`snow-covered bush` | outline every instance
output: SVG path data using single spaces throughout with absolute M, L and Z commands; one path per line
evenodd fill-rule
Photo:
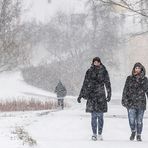
M 23 143 L 23 145 L 28 144 L 30 146 L 32 146 L 37 145 L 37 141 L 31 137 L 27 131 L 25 131 L 24 127 L 16 127 L 14 132 L 12 133 L 15 134 L 16 134 L 19 140 L 21 140 Z
M 16 100 L 14 100 L 16 99 L 12 100 L 8 101 L 10 100 L 0 102 L 0 110 L 1 112 L 8 111 L 24 111 L 39 110 L 47 110 L 56 109 L 57 107 L 57 102 L 55 101 L 50 100 L 48 101 L 41 101 L 33 99 L 29 100 L 21 99 Z

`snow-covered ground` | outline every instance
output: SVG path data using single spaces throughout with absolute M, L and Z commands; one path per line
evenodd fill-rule
M 146 148 L 148 144 L 148 112 L 145 113 L 143 135 L 142 134 L 143 142 L 129 141 L 130 130 L 128 125 L 127 114 L 125 109 L 121 106 L 120 101 L 120 96 L 116 96 L 114 95 L 111 102 L 109 104 L 109 112 L 105 114 L 105 122 L 103 136 L 105 141 L 91 141 L 91 137 L 90 114 L 85 113 L 85 101 L 84 99 L 80 105 L 76 101 L 76 97 L 68 97 L 64 100 L 71 105 L 63 110 L 43 111 L 16 112 L 0 112 L 0 145 L 5 148 L 26 148 L 30 147 L 27 142 L 23 144 L 23 140 L 19 139 L 16 133 L 16 128 L 20 127 L 24 129 L 38 144 L 33 147 L 40 148 L 73 148 L 80 147 L 91 148 L 89 147 L 96 148 L 100 147 L 103 148 L 120 148 L 140 148 Z M 52 94 L 41 90 L 28 85 L 24 82 L 20 74 L 13 73 L 14 75 L 9 73 L 8 75 L 5 74 L 0 76 L 0 85 L 2 85 L 2 79 L 4 84 L 8 86 L 2 87 L 0 93 L 3 97 L 8 96 L 5 94 L 14 95 L 24 95 L 24 91 L 26 92 L 25 96 L 30 93 L 38 94 L 44 96 L 49 96 L 56 97 Z M 15 94 L 13 91 L 9 92 L 9 87 L 15 91 Z M 3 88 L 5 88 L 5 93 L 3 93 Z M 10 86 L 8 84 L 11 82 Z M 12 83 L 14 80 L 14 84 Z
M 44 99 L 55 98 L 55 94 L 45 91 L 29 85 L 24 82 L 21 72 L 17 72 L 19 71 L 15 72 L 4 72 L 0 74 L 0 100 L 13 99 L 13 98 L 18 99 L 23 99 L 21 98 L 29 99 L 33 97 L 37 99 L 37 98 L 42 99 Z
M 64 110 L 54 111 L 48 112 L 50 111 L 23 112 L 11 113 L 0 113 L 0 141 L 4 140 L 3 141 L 2 146 L 6 148 L 19 148 L 23 147 L 26 148 L 30 147 L 26 144 L 23 146 L 22 144 L 23 142 L 17 138 L 17 135 L 13 133 L 16 127 L 23 127 L 29 134 L 32 138 L 36 140 L 37 145 L 33 147 L 42 148 L 67 148 L 72 147 L 70 148 L 80 147 L 91 148 L 89 147 L 98 148 L 98 147 L 105 148 L 112 147 L 116 148 L 120 147 L 121 148 L 132 148 L 132 147 L 136 148 L 140 147 L 142 148 L 146 148 L 148 143 L 148 124 L 147 111 L 144 121 L 144 128 L 142 138 L 143 136 L 143 142 L 138 142 L 134 141 L 134 142 L 129 141 L 130 130 L 129 129 L 128 122 L 126 114 L 126 110 L 120 105 L 114 102 L 114 100 L 110 103 L 109 108 L 109 112 L 105 116 L 105 121 L 103 137 L 104 137 L 104 141 L 91 141 L 91 133 L 90 118 L 90 114 L 85 113 L 85 101 L 82 102 L 82 104 L 77 104 L 76 99 L 71 97 L 70 102 L 74 101 L 71 108 L 67 108 Z M 68 97 L 65 101 L 69 102 Z

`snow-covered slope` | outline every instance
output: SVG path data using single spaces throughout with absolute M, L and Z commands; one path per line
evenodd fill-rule
M 21 99 L 23 98 L 28 99 L 32 97 L 43 99 L 49 98 L 55 98 L 55 94 L 45 91 L 29 85 L 25 83 L 21 74 L 21 72 L 4 72 L 0 74 L 0 100 L 13 99 L 13 98 L 15 99 L 19 98 Z

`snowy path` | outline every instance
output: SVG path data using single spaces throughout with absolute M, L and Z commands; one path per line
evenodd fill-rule
M 15 134 L 14 136 L 11 132 L 14 130 L 15 126 L 24 126 L 24 127 L 30 135 L 32 137 L 38 142 L 36 148 L 73 148 L 80 147 L 91 148 L 89 147 L 96 148 L 100 147 L 103 148 L 113 147 L 116 148 L 146 148 L 148 144 L 148 114 L 146 111 L 146 117 L 144 121 L 143 142 L 139 143 L 135 141 L 130 143 L 129 139 L 128 141 L 130 132 L 128 124 L 128 121 L 126 117 L 126 112 L 124 108 L 114 102 L 110 103 L 109 113 L 105 114 L 105 119 L 104 132 L 103 136 L 105 141 L 91 141 L 91 133 L 90 118 L 90 114 L 85 113 L 85 101 L 83 101 L 82 104 L 77 104 L 79 103 L 74 102 L 72 107 L 62 111 L 50 112 L 40 111 L 36 112 L 23 112 L 0 114 L 0 143 L 3 147 L 7 148 L 11 147 L 12 148 L 29 148 L 28 144 L 23 146 L 21 141 L 15 139 Z M 114 114 L 117 117 L 113 117 Z
M 143 148 L 147 147 L 148 143 L 148 121 L 147 117 L 144 121 L 144 122 L 143 142 L 141 143 L 135 142 L 137 141 L 132 142 L 128 141 L 130 132 L 128 125 L 128 121 L 126 117 L 126 113 L 122 106 L 114 105 L 110 105 L 110 113 L 106 114 L 105 116 L 104 135 L 103 133 L 104 141 L 97 141 L 95 142 L 90 139 L 91 135 L 90 118 L 90 114 L 85 113 L 84 108 L 85 110 L 85 105 L 83 102 L 82 104 L 78 104 L 74 107 L 70 109 L 62 110 L 64 111 L 55 112 L 51 113 L 46 116 L 41 117 L 40 121 L 39 121 L 28 127 L 28 131 L 30 131 L 33 136 L 38 142 L 38 148 L 49 148 L 47 147 L 56 148 L 74 148 L 82 146 L 80 147 L 91 148 L 89 147 L 96 148 L 100 147 L 103 148 L 114 147 L 123 148 L 127 147 L 131 148 L 133 147 L 135 148 L 139 147 Z M 111 118 L 116 112 L 116 115 L 124 115 L 124 118 Z

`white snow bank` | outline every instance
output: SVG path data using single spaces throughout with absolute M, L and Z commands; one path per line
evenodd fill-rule
M 13 98 L 17 99 L 16 98 L 20 99 L 24 98 L 26 99 L 31 97 L 43 99 L 48 98 L 54 98 L 57 96 L 53 93 L 51 93 L 29 85 L 25 82 L 24 81 L 21 72 L 4 72 L 0 74 L 0 100 L 4 100 Z

